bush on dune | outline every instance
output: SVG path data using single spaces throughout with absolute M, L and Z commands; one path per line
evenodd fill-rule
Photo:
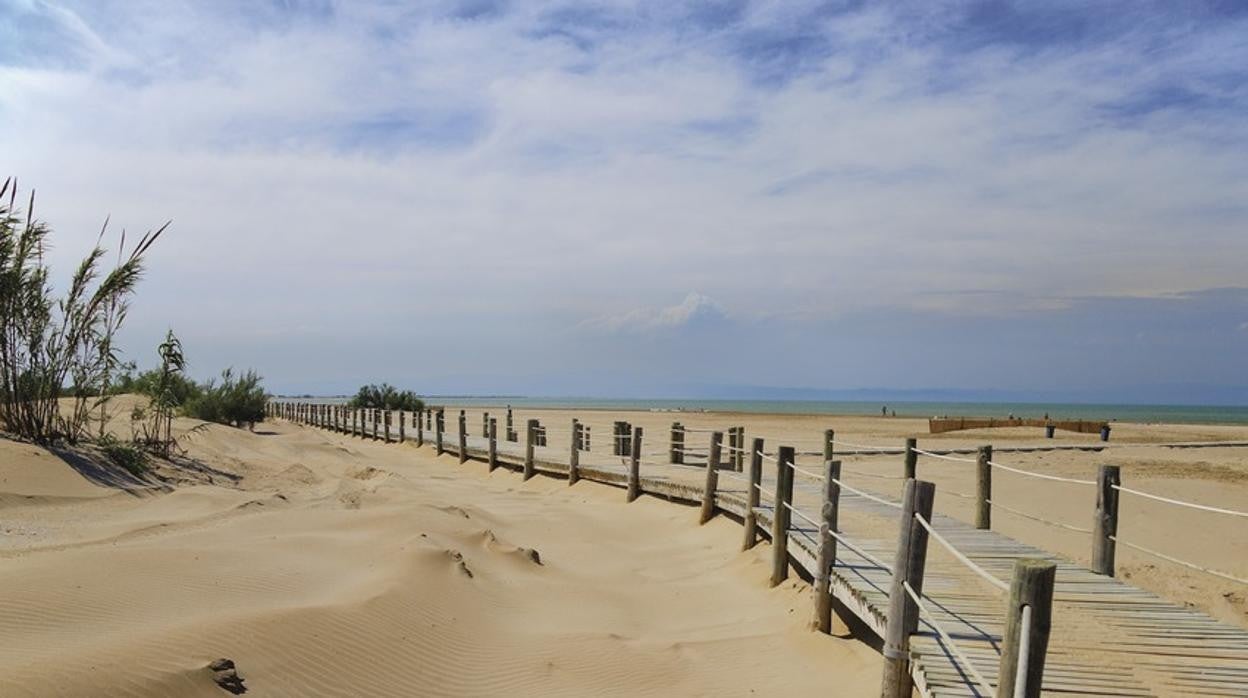
M 241 427 L 245 424 L 254 427 L 255 423 L 263 421 L 265 405 L 269 397 L 261 385 L 261 377 L 252 370 L 236 376 L 232 368 L 223 372 L 219 383 L 211 380 L 201 386 L 199 394 L 187 401 L 183 408 L 187 415 L 203 420 Z
M 348 403 L 348 407 L 355 408 L 376 408 L 390 410 L 417 411 L 424 408 L 424 402 L 411 390 L 400 391 L 387 383 L 379 385 L 368 385 L 362 386 Z

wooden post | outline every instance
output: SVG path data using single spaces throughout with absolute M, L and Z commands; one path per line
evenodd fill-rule
M 733 438 L 731 442 L 733 448 L 731 456 L 734 471 L 738 472 L 742 472 L 744 463 L 743 459 L 744 431 L 744 426 L 738 426 L 733 429 Z
M 764 447 L 764 438 L 754 438 L 752 446 L 748 478 L 747 506 L 744 518 L 744 537 L 743 550 L 748 550 L 754 547 L 757 541 L 757 530 L 758 526 L 756 510 L 760 504 L 760 489 L 762 478 L 762 454 Z
M 671 428 L 669 454 L 669 462 L 673 464 L 683 464 L 683 456 L 684 430 L 680 422 L 673 422 Z
M 631 447 L 627 485 L 627 502 L 633 502 L 640 496 L 641 491 L 640 482 L 640 461 L 642 444 L 643 428 L 639 426 L 633 428 L 633 433 L 630 442 Z
M 628 456 L 631 454 L 632 426 L 629 422 L 626 421 L 621 423 L 621 456 Z
M 384 433 L 384 439 L 385 443 L 390 443 L 391 439 L 391 430 L 392 412 L 388 409 L 383 411 Z
M 426 409 L 425 412 L 426 420 L 425 429 L 432 431 L 433 429 L 433 425 L 434 413 L 432 409 Z
M 435 440 L 435 453 L 439 456 L 445 452 L 444 445 L 444 410 L 440 407 L 434 416 Z
M 506 418 L 506 430 L 505 437 L 507 441 L 512 442 L 517 440 L 514 428 L 512 408 L 507 405 Z
M 525 454 L 523 470 L 523 480 L 527 480 L 533 477 L 535 474 L 534 449 L 538 420 L 534 419 L 529 419 L 527 423 L 526 436 Z
M 713 517 L 715 506 L 715 497 L 717 489 L 721 442 L 723 433 L 715 430 L 711 435 L 704 490 L 701 505 L 699 523 L 704 524 Z
M 574 485 L 579 479 L 579 452 L 577 443 L 580 426 L 579 421 L 573 417 L 571 424 L 572 435 L 569 456 L 569 465 L 568 482 L 569 486 Z
M 788 508 L 793 502 L 794 473 L 790 464 L 795 460 L 795 448 L 787 446 L 780 446 L 777 451 L 777 480 L 775 496 L 775 506 L 772 518 L 773 565 L 770 586 L 775 587 L 788 578 L 788 532 L 791 520 L 791 513 Z
M 905 446 L 904 475 L 905 479 L 915 479 L 917 476 L 917 461 L 918 455 L 916 451 L 917 443 L 917 439 L 913 438 L 907 438 Z
M 992 445 L 979 446 L 976 463 L 977 471 L 977 494 L 976 529 L 991 530 L 992 470 L 990 463 L 992 459 Z
M 583 436 L 584 450 L 588 452 L 591 451 L 591 426 L 585 425 L 583 429 Z
M 424 443 L 424 427 L 425 421 L 424 408 L 422 407 L 415 412 L 415 425 L 417 429 L 417 447 L 423 447 Z
M 909 638 L 917 629 L 919 616 L 918 607 L 903 586 L 907 583 L 916 595 L 921 595 L 926 557 L 928 537 L 926 529 L 914 518 L 918 515 L 930 522 L 934 501 L 935 487 L 933 483 L 909 479 L 905 484 L 895 561 L 888 599 L 887 623 L 883 647 L 884 664 L 881 688 L 881 698 L 911 698 L 913 682 L 909 669 Z
M 351 430 L 351 434 L 353 437 L 360 434 L 360 415 L 358 409 L 352 409 L 351 412 L 352 421 Z
M 459 463 L 464 464 L 468 458 L 467 451 L 467 442 L 466 415 L 465 411 L 461 409 L 458 416 L 458 451 Z
M 573 448 L 578 451 L 584 450 L 583 431 L 582 425 L 576 420 L 574 420 L 574 427 L 572 436 L 574 445 Z
M 1056 567 L 1054 563 L 1040 559 L 1020 559 L 1015 562 L 1008 604 L 999 667 L 997 697 L 1002 698 L 1039 698 L 1051 625 L 1051 613 Z M 1021 652 L 1024 647 L 1026 651 L 1025 657 Z
M 492 418 L 489 422 L 488 431 L 488 456 L 487 461 L 488 471 L 491 472 L 497 468 L 497 420 Z
M 818 631 L 826 634 L 831 632 L 832 622 L 832 606 L 831 577 L 837 554 L 837 542 L 832 533 L 838 531 L 839 498 L 840 488 L 838 483 L 841 473 L 841 461 L 826 459 L 829 443 L 825 447 L 823 502 L 821 507 L 820 546 L 817 557 L 815 581 L 815 612 L 813 625 Z
M 488 411 L 482 413 L 482 437 L 488 438 L 489 432 L 489 415 Z
M 372 437 L 375 441 L 379 439 L 379 421 L 380 423 L 378 407 L 371 410 L 372 428 Z
M 398 414 L 399 416 L 399 443 L 405 443 L 406 439 L 406 410 L 399 410 Z
M 1094 572 L 1111 577 L 1115 576 L 1115 567 L 1116 539 L 1118 524 L 1118 491 L 1114 488 L 1120 484 L 1120 466 L 1110 465 L 1103 465 L 1099 467 L 1098 477 L 1096 507 L 1092 540 L 1092 568 Z

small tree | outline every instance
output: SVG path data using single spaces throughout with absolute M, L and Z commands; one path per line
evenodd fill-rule
M 388 410 L 418 411 L 424 408 L 424 402 L 411 390 L 400 391 L 387 383 L 379 385 L 373 384 L 362 386 L 347 405 L 352 408 L 376 408 Z
M 262 378 L 251 369 L 237 377 L 231 368 L 222 372 L 220 384 L 211 380 L 202 386 L 201 393 L 187 402 L 185 408 L 188 415 L 204 420 L 241 427 L 246 424 L 253 428 L 256 423 L 264 420 L 264 410 L 268 396 L 261 384 Z

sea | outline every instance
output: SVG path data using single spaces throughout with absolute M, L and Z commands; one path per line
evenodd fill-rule
M 795 400 L 667 399 L 629 399 L 570 397 L 480 396 L 447 396 L 425 396 L 427 404 L 466 407 L 504 407 L 633 411 L 682 412 L 725 412 L 781 414 L 878 415 L 885 409 L 899 417 L 1001 417 L 1040 418 L 1046 415 L 1053 419 L 1085 419 L 1139 423 L 1248 424 L 1248 406 L 1228 406 L 1006 402 L 942 402 L 902 401 L 888 402 Z M 284 398 L 323 403 L 342 403 L 349 398 L 339 396 L 331 397 L 298 396 Z

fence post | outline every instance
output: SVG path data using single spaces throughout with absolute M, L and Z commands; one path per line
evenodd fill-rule
M 488 454 L 487 461 L 488 471 L 491 472 L 497 467 L 497 435 L 496 431 L 497 423 L 497 419 L 490 419 L 488 429 Z
M 579 452 L 580 451 L 584 450 L 583 432 L 583 428 L 579 421 L 574 419 L 574 427 L 572 436 L 573 442 L 573 448 Z
M 640 480 L 640 461 L 642 445 L 643 427 L 637 426 L 633 428 L 627 485 L 627 502 L 633 502 L 640 496 L 641 491 Z
M 772 518 L 772 531 L 773 563 L 770 586 L 775 587 L 788 578 L 788 532 L 791 520 L 791 513 L 789 509 L 793 499 L 794 473 L 790 465 L 795 459 L 795 448 L 787 446 L 782 446 L 777 449 L 777 480 L 775 496 L 775 505 Z
M 425 423 L 424 408 L 422 407 L 415 412 L 415 425 L 417 429 L 417 447 L 423 447 L 424 443 L 424 425 Z
M 839 504 L 841 465 L 840 461 L 828 459 L 824 464 L 824 487 L 821 511 L 820 539 L 815 580 L 816 601 L 814 626 L 820 632 L 827 634 L 831 632 L 833 598 L 831 590 L 831 578 L 837 554 L 837 540 L 831 533 L 838 531 Z
M 435 449 L 436 455 L 440 456 L 445 452 L 444 445 L 444 410 L 439 407 L 434 416 L 435 440 Z
M 669 445 L 669 462 L 672 464 L 678 464 L 682 463 L 682 455 L 681 450 L 683 447 L 683 430 L 679 422 L 673 422 L 671 427 Z
M 489 432 L 489 415 L 488 411 L 482 413 L 482 437 L 488 438 Z
M 1115 576 L 1115 558 L 1118 521 L 1118 491 L 1114 488 L 1120 484 L 1120 466 L 1110 465 L 1101 465 L 1098 474 L 1096 508 L 1092 541 L 1092 567 L 1094 572 L 1111 577 Z
M 568 482 L 569 486 L 576 484 L 579 480 L 579 452 L 577 443 L 580 425 L 577 419 L 573 418 L 571 422 L 572 426 L 571 429 L 572 435 L 569 456 L 569 465 Z
M 390 443 L 391 439 L 391 430 L 392 414 L 391 410 L 387 409 L 383 411 L 384 433 L 384 439 L 385 443 Z
M 992 459 L 992 445 L 985 445 L 978 448 L 976 464 L 977 470 L 977 500 L 976 529 L 991 530 L 992 470 L 990 463 Z
M 1040 559 L 1020 559 L 1015 562 L 1006 617 L 1006 622 L 999 666 L 998 697 L 1039 698 L 1050 631 L 1056 564 Z
M 399 443 L 405 443 L 406 439 L 406 410 L 399 410 Z
M 459 463 L 462 464 L 468 460 L 467 451 L 466 412 L 461 409 L 458 416 L 458 449 Z
M 916 451 L 917 443 L 917 438 L 907 438 L 905 445 L 904 476 L 907 479 L 915 479 L 917 476 L 917 461 L 918 455 Z
M 538 420 L 534 419 L 529 419 L 527 423 L 526 436 L 525 454 L 523 470 L 523 480 L 527 480 L 533 477 L 535 474 L 534 449 Z
M 374 408 L 371 410 L 372 426 L 372 437 L 375 441 L 379 439 L 379 432 L 380 412 L 378 408 Z
M 744 468 L 744 456 L 745 426 L 738 426 L 736 429 L 736 438 L 734 446 L 733 455 L 734 470 L 737 472 L 743 472 Z
M 351 415 L 352 419 L 351 434 L 354 437 L 361 433 L 360 426 L 360 416 L 359 409 L 351 409 Z
M 714 516 L 715 496 L 717 488 L 722 432 L 716 431 L 712 432 L 707 464 L 704 491 L 701 506 L 699 523 L 704 524 Z
M 620 455 L 620 445 L 621 441 L 620 436 L 621 426 L 621 422 L 616 419 L 613 423 L 613 438 L 612 455 L 616 456 Z
M 506 414 L 506 430 L 505 437 L 508 442 L 515 442 L 517 438 L 514 428 L 512 408 L 508 404 Z
M 884 664 L 881 689 L 881 698 L 910 698 L 914 684 L 909 669 L 909 638 L 917 629 L 919 615 L 917 606 L 904 588 L 907 583 L 916 595 L 921 595 L 927 550 L 928 536 L 926 529 L 914 519 L 918 515 L 930 522 L 936 488 L 933 483 L 908 479 L 905 484 L 895 561 L 888 599 L 887 623 L 884 640 Z
M 582 436 L 585 451 L 591 451 L 591 426 L 585 425 L 582 430 L 583 432 Z
M 747 504 L 744 519 L 744 535 L 743 550 L 753 549 L 757 541 L 757 515 L 756 510 L 760 503 L 760 490 L 762 474 L 762 453 L 765 441 L 761 438 L 754 438 L 751 453 L 747 489 Z
M 426 420 L 425 429 L 432 431 L 433 429 L 433 423 L 434 415 L 433 410 L 427 408 L 425 411 Z

